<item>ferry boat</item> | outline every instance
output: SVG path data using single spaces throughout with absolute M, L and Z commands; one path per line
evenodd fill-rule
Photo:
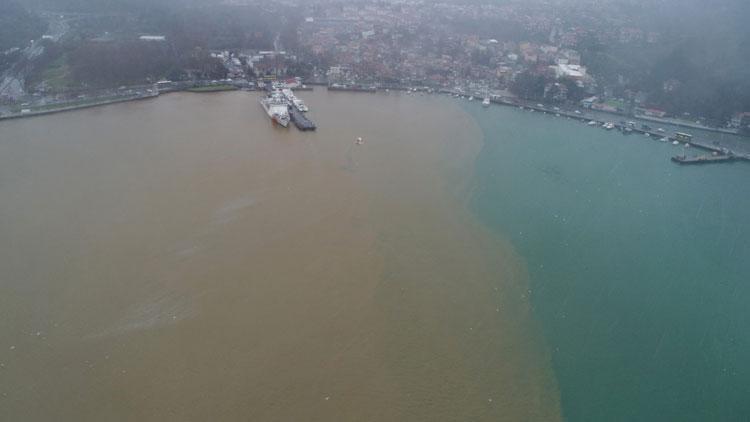
M 274 91 L 268 96 L 261 99 L 260 103 L 267 114 L 272 121 L 284 127 L 288 127 L 290 120 L 288 108 L 288 103 L 280 91 Z
M 490 104 L 490 99 L 489 97 L 485 97 L 482 102 L 482 104 L 484 107 L 488 107 Z

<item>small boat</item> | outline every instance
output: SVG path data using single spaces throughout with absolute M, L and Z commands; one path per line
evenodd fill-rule
M 669 141 L 667 137 L 664 137 L 659 140 L 662 142 L 667 142 Z
M 671 143 L 674 145 L 679 145 L 679 141 L 676 140 Z
M 590 126 L 597 126 L 598 124 L 597 122 L 592 120 L 587 123 Z
M 490 99 L 489 97 L 485 97 L 482 102 L 482 104 L 484 107 L 488 107 L 490 104 Z
M 468 99 L 468 101 L 473 101 L 474 99 L 473 95 L 472 97 L 471 95 Z

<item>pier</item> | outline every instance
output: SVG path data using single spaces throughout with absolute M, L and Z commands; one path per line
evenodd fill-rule
M 295 106 L 290 106 L 289 109 L 290 118 L 297 128 L 302 131 L 312 130 L 316 130 L 316 125 L 301 112 L 294 107 Z
M 684 156 L 673 156 L 670 160 L 679 164 L 704 164 L 722 162 L 730 162 L 735 160 L 739 158 L 732 155 L 708 155 L 693 157 L 689 157 L 682 155 Z
M 750 154 L 741 153 L 729 149 L 721 144 L 704 139 L 696 139 L 692 137 L 687 140 L 651 128 L 645 125 L 639 127 L 623 122 L 613 123 L 615 129 L 625 134 L 639 134 L 648 136 L 654 139 L 667 139 L 671 142 L 677 141 L 684 144 L 716 154 L 695 157 L 679 156 L 672 157 L 671 161 L 680 164 L 700 164 L 730 162 L 743 160 L 750 161 Z M 606 122 L 600 118 L 582 113 L 573 113 L 563 110 L 555 110 L 538 104 L 534 105 L 522 102 L 509 101 L 504 99 L 491 99 L 493 103 L 512 106 L 576 120 L 583 122 L 596 122 L 596 127 L 602 127 Z

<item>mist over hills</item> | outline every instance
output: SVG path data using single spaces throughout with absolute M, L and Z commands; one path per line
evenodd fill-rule
M 736 112 L 750 110 L 750 55 L 747 47 L 750 43 L 750 2 L 739 0 L 723 0 L 712 2 L 692 0 L 456 0 L 449 4 L 497 5 L 522 10 L 521 14 L 538 16 L 561 28 L 584 28 L 590 34 L 606 31 L 614 26 L 633 27 L 646 33 L 659 33 L 658 42 L 648 43 L 605 42 L 594 36 L 582 37 L 574 47 L 581 55 L 581 60 L 598 82 L 600 90 L 606 88 L 615 96 L 626 97 L 628 92 L 646 94 L 648 105 L 671 113 L 702 117 L 719 123 Z M 350 1 L 298 2 L 296 7 L 289 7 L 290 2 L 242 3 L 213 0 L 3 0 L 0 4 L 0 50 L 19 47 L 44 33 L 48 25 L 39 15 L 40 10 L 67 13 L 111 14 L 119 16 L 80 27 L 64 48 L 73 49 L 72 41 L 82 43 L 108 32 L 126 37 L 142 33 L 159 33 L 169 35 L 171 50 L 185 52 L 197 47 L 211 49 L 268 49 L 273 47 L 273 40 L 281 31 L 283 47 L 304 56 L 303 51 L 297 51 L 296 28 L 304 14 L 315 15 L 320 4 L 342 8 L 355 3 L 388 4 L 384 2 Z M 541 44 L 549 43 L 550 33 L 525 26 L 520 21 L 487 19 L 481 15 L 472 17 L 435 16 L 442 22 L 449 20 L 455 30 L 481 37 L 518 42 L 531 41 Z M 98 46 L 96 50 L 105 55 L 107 49 Z

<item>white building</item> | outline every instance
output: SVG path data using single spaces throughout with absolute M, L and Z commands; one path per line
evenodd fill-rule
M 556 65 L 550 67 L 554 70 L 556 78 L 560 78 L 565 77 L 574 79 L 579 80 L 585 78 L 587 71 L 585 67 L 579 65 L 575 65 L 566 63 L 560 63 Z

